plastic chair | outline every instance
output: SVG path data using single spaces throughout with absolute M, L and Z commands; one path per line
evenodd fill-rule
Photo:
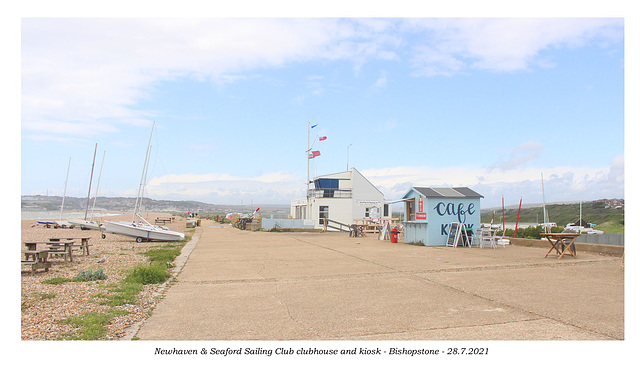
M 485 244 L 487 244 L 492 248 L 496 249 L 496 239 L 494 235 L 494 231 L 491 229 L 485 228 L 483 228 L 479 231 L 481 232 L 480 241 L 480 247 L 483 248 Z
M 471 238 L 471 242 L 470 246 L 474 246 L 474 245 L 479 247 L 482 248 L 481 233 L 482 229 L 478 229 L 480 230 L 475 230 Z

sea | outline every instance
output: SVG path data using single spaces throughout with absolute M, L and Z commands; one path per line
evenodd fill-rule
M 76 211 L 62 212 L 62 218 L 60 212 L 48 211 L 21 211 L 21 220 L 57 220 L 80 219 L 84 219 L 85 215 L 85 211 Z M 102 212 L 96 213 L 94 212 L 93 218 L 98 218 L 119 215 L 124 213 L 110 213 Z

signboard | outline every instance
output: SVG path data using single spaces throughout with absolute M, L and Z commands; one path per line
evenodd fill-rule
M 416 220 L 426 220 L 427 218 L 427 214 L 424 212 L 419 212 L 417 213 L 416 214 Z
M 446 245 L 447 246 L 455 246 L 458 238 L 458 236 L 460 229 L 460 224 L 456 222 L 454 222 L 450 224 L 450 226 L 449 233 L 447 238 Z
M 381 201 L 373 200 L 356 200 L 356 205 L 359 206 L 377 206 L 381 205 Z

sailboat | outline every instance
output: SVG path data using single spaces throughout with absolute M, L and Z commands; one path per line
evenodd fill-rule
M 93 217 L 88 219 L 88 212 L 93 174 L 95 164 L 95 160 L 97 149 L 98 144 L 96 143 L 93 160 L 90 179 L 86 207 L 85 213 L 84 220 L 78 219 L 73 219 L 68 221 L 72 224 L 77 225 L 82 229 L 85 230 L 93 229 L 100 230 L 100 224 L 92 221 Z M 104 162 L 104 154 L 103 156 L 103 164 Z M 97 187 L 96 189 L 96 197 L 97 195 Z M 94 200 L 94 207 L 95 205 L 95 198 Z M 101 170 L 102 172 L 102 165 Z M 93 215 L 93 209 L 92 212 Z
M 47 227 L 53 226 L 55 228 L 74 228 L 73 224 L 72 224 L 67 221 L 62 220 L 63 213 L 64 207 L 64 201 L 65 201 L 67 185 L 70 168 L 71 156 L 69 160 L 67 173 L 65 181 L 65 185 L 63 195 L 60 213 L 60 220 L 52 222 L 50 221 L 38 221 L 39 224 L 43 224 Z
M 144 186 L 146 183 L 146 177 L 148 169 L 152 135 L 155 124 L 154 122 L 149 140 L 144 166 L 134 210 L 133 218 L 131 222 L 119 221 L 121 222 L 105 221 L 103 224 L 103 230 L 106 232 L 135 238 L 137 243 L 154 240 L 161 241 L 175 241 L 184 240 L 184 234 L 176 231 L 172 231 L 165 227 L 151 224 L 140 215 L 139 212 L 142 206 L 142 198 L 144 194 Z
M 574 223 L 569 223 L 565 226 L 565 230 L 573 231 L 582 234 L 603 234 L 604 231 L 594 229 L 595 225 L 590 223 L 585 222 L 582 218 L 582 201 L 580 201 L 580 219 Z
M 543 206 L 543 222 L 542 226 L 544 230 L 545 233 L 550 233 L 552 227 L 556 227 L 556 223 L 554 222 L 549 222 L 548 212 L 546 210 L 546 206 L 544 192 L 544 184 L 543 173 L 541 173 L 542 192 Z

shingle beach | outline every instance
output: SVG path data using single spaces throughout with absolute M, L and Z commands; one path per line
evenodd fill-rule
M 93 230 L 47 228 L 36 220 L 22 220 L 21 233 L 21 249 L 24 249 L 24 241 L 41 241 L 57 237 L 89 237 L 90 255 L 86 256 L 80 251 L 74 251 L 73 262 L 66 262 L 62 259 L 52 259 L 52 266 L 49 271 L 39 270 L 35 273 L 31 273 L 28 266 L 22 266 L 21 283 L 21 340 L 49 340 L 64 339 L 75 334 L 78 330 L 74 326 L 62 324 L 63 320 L 86 313 L 119 310 L 126 311 L 126 315 L 114 316 L 107 327 L 107 334 L 100 339 L 109 340 L 118 339 L 124 335 L 126 328 L 148 317 L 160 297 L 159 284 L 146 285 L 140 294 L 136 305 L 109 306 L 98 304 L 103 300 L 100 296 L 108 293 L 107 285 L 119 283 L 126 275 L 127 270 L 141 264 L 149 263 L 148 258 L 141 254 L 150 248 L 165 244 L 160 242 L 150 242 L 136 243 L 135 239 L 108 233 L 103 240 L 100 232 Z M 106 280 L 79 282 L 67 282 L 59 284 L 47 284 L 42 281 L 54 278 L 72 278 L 85 270 L 102 270 L 107 276 Z M 175 221 L 165 225 L 171 230 L 185 232 L 185 219 L 177 217 Z M 118 221 L 131 219 L 131 213 L 118 216 L 109 216 L 108 220 Z M 145 214 L 150 222 L 157 217 L 170 217 L 167 213 L 159 214 Z

